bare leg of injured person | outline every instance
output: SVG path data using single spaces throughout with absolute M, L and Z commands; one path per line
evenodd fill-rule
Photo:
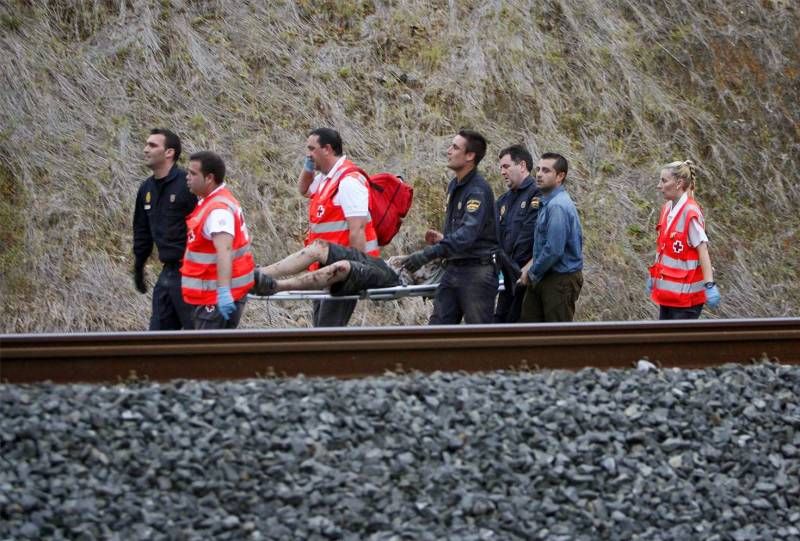
M 329 254 L 328 243 L 321 241 L 315 241 L 304 248 L 269 266 L 257 268 L 255 272 L 255 284 L 251 290 L 252 294 L 266 296 L 280 291 L 297 290 L 311 290 L 327 288 L 333 284 L 345 280 L 350 272 L 350 262 L 345 260 L 336 262 L 312 272 L 295 277 L 276 279 L 272 278 L 278 276 L 289 276 L 302 272 L 315 262 L 325 266 Z

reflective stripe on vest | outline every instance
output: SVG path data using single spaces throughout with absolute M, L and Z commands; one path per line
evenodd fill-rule
M 345 231 L 349 229 L 347 221 L 343 221 L 326 222 L 318 223 L 312 223 L 310 226 L 310 230 L 315 233 L 324 233 Z
M 216 195 L 218 196 L 214 196 L 214 201 L 223 203 L 228 206 L 229 210 L 235 214 L 238 213 L 239 207 L 238 205 L 229 199 L 221 195 Z
M 217 289 L 217 280 L 205 280 L 183 276 L 181 281 L 182 287 L 204 291 L 212 291 Z M 243 287 L 254 281 L 254 272 L 250 271 L 248 274 L 238 277 L 232 278 L 230 287 L 232 288 Z
M 681 260 L 673 258 L 667 255 L 663 255 L 660 260 L 660 261 L 664 266 L 668 267 L 687 271 L 696 269 L 699 265 L 699 260 Z
M 315 223 L 310 223 L 310 231 L 314 233 L 325 233 L 347 231 L 349 230 L 348 224 L 346 220 L 342 221 L 338 221 Z M 371 215 L 368 213 L 365 217 L 369 223 L 372 220 Z
M 689 294 L 698 293 L 704 290 L 704 281 L 699 281 L 692 283 L 685 283 L 669 281 L 661 279 L 656 279 L 653 286 L 657 289 L 663 290 L 678 294 Z
M 695 205 L 687 201 L 682 208 L 679 213 L 674 219 L 678 219 L 675 229 L 675 233 L 683 233 L 685 230 L 687 222 L 687 218 L 689 214 L 689 211 L 694 210 L 698 216 L 702 216 L 700 209 Z
M 187 250 L 183 259 L 190 261 L 203 264 L 217 264 L 217 253 L 212 254 L 208 253 L 192 251 Z M 246 255 L 250 250 L 250 245 L 249 243 L 232 252 L 232 258 L 235 259 Z
M 674 230 L 678 233 L 683 233 L 685 229 L 686 223 L 686 218 L 688 211 L 688 204 L 685 204 L 683 209 L 682 209 L 677 217 L 678 221 Z

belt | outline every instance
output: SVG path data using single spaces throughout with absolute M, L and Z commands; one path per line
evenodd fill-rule
M 442 263 L 446 266 L 450 265 L 457 266 L 473 266 L 494 264 L 494 257 L 491 255 L 485 257 L 479 258 L 461 258 L 445 259 Z
M 163 262 L 162 264 L 165 269 L 177 270 L 180 269 L 181 264 L 181 260 L 177 262 Z

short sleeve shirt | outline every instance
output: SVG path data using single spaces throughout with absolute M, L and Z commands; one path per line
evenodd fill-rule
M 692 219 L 689 224 L 688 239 L 691 247 L 695 248 L 703 242 L 708 242 L 708 238 L 701 223 L 696 219 Z M 684 193 L 679 200 L 677 204 L 673 204 L 670 200 L 669 204 L 673 205 L 668 215 L 667 222 L 667 227 L 669 227 L 680 209 L 681 209 L 688 198 L 688 194 Z
M 346 176 L 340 180 L 339 188 L 333 199 L 334 204 L 341 206 L 346 217 L 365 217 L 369 215 L 369 195 L 366 178 L 362 175 L 358 173 L 353 173 Z M 347 156 L 343 154 L 326 176 L 320 173 L 316 175 L 307 193 L 309 195 L 313 194 L 324 187 L 327 182 L 342 165 Z
M 211 240 L 214 234 L 219 233 L 227 233 L 234 237 L 234 226 L 235 228 L 233 212 L 226 208 L 212 210 L 207 217 L 203 225 L 203 234 L 204 238 Z M 223 183 L 206 197 L 209 197 L 218 190 L 226 185 Z

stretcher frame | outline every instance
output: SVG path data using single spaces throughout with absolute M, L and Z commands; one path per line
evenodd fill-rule
M 296 290 L 279 292 L 268 296 L 262 296 L 249 294 L 247 298 L 256 300 L 277 301 L 322 300 L 365 300 L 382 301 L 395 300 L 407 297 L 433 297 L 439 285 L 437 282 L 432 284 L 410 285 L 404 285 L 386 288 L 367 289 L 356 295 L 332 295 L 326 290 Z M 497 292 L 504 291 L 504 284 L 501 277 Z

